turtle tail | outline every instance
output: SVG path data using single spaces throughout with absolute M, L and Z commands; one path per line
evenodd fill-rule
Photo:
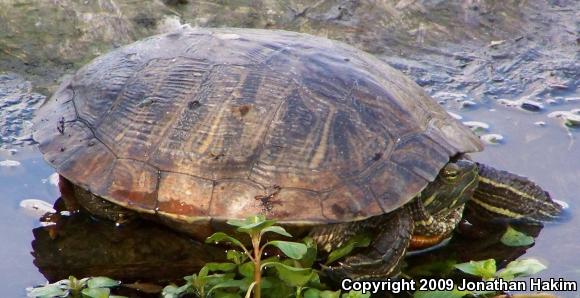
M 478 163 L 479 171 L 479 184 L 473 195 L 473 199 L 467 204 L 467 208 L 471 210 L 471 215 L 476 215 L 479 219 L 494 220 L 518 220 L 526 222 L 539 222 L 552 221 L 558 219 L 562 212 L 563 207 L 559 204 L 551 199 L 550 195 L 539 186 L 525 177 L 520 176 L 488 166 Z

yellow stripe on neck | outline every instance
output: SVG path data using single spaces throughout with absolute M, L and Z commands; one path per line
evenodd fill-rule
M 480 176 L 479 175 L 479 180 L 484 183 L 492 185 L 496 187 L 506 189 L 526 199 L 543 204 L 549 204 L 549 202 L 547 202 L 541 199 L 538 199 L 530 195 L 529 194 L 519 190 L 506 184 L 498 183 L 497 181 L 493 180 Z
M 488 204 L 480 200 L 474 198 L 474 199 L 471 200 L 476 203 L 485 209 L 489 211 L 494 213 L 503 215 L 507 217 L 512 218 L 518 219 L 523 217 L 524 215 L 511 211 L 511 210 L 498 207 Z

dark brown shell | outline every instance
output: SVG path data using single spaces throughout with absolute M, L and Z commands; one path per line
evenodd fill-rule
M 242 218 L 258 212 L 284 223 L 307 224 L 352 221 L 386 213 L 403 205 L 432 181 L 452 155 L 481 150 L 481 142 L 468 129 L 452 118 L 410 79 L 372 56 L 341 43 L 303 34 L 281 31 L 238 29 L 184 29 L 179 32 L 152 37 L 116 50 L 95 60 L 83 68 L 48 101 L 37 115 L 35 137 L 46 159 L 63 176 L 103 198 L 138 211 L 160 215 L 161 220 L 206 223 L 211 219 Z

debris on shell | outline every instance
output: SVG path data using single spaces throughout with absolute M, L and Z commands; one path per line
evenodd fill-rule
M 538 121 L 538 122 L 533 123 L 537 126 L 543 127 L 546 126 L 546 122 L 542 121 Z
M 498 134 L 487 134 L 480 136 L 481 137 L 479 138 L 487 144 L 495 145 L 498 144 L 502 143 L 504 138 L 502 135 Z

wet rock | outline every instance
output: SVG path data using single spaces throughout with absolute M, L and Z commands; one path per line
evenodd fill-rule
M 79 1 L 69 0 L 51 1 L 21 0 L 16 4 L 12 1 L 0 1 L 0 39 L 2 43 L 0 49 L 0 69 L 11 70 L 26 74 L 28 79 L 33 79 L 35 85 L 50 93 L 55 90 L 54 81 L 66 73 L 70 73 L 98 55 L 103 54 L 115 47 L 126 44 L 143 37 L 157 33 L 157 25 L 164 16 L 176 14 L 159 1 Z
M 489 130 L 490 127 L 489 124 L 483 122 L 475 121 L 466 121 L 462 123 L 467 126 L 473 131 L 477 133 L 481 133 Z
M 567 111 L 556 111 L 549 114 L 548 113 L 548 117 L 553 118 L 559 118 L 563 120 L 563 124 L 568 127 L 579 128 L 580 126 L 580 109 L 573 109 L 575 110 Z
M 14 160 L 3 160 L 1 161 L 0 162 L 0 167 L 9 167 L 7 168 L 13 167 L 17 167 L 21 165 L 22 164 L 18 161 Z
M 537 112 L 541 111 L 544 107 L 543 106 L 540 102 L 524 98 L 517 100 L 499 99 L 497 102 L 504 105 L 511 107 L 517 107 L 521 109 L 533 112 Z
M 460 115 L 449 111 L 446 112 L 454 118 L 454 119 L 458 120 L 462 120 L 464 118 Z
M 498 134 L 486 134 L 481 136 L 480 135 L 480 139 L 486 143 L 486 144 L 495 145 L 502 143 L 503 143 L 504 138 L 502 135 Z
M 32 119 L 34 111 L 43 103 L 45 96 L 32 91 L 32 84 L 21 76 L 14 73 L 0 73 L 0 148 L 8 150 L 12 149 L 16 146 L 35 144 L 31 137 Z
M 535 101 L 527 100 L 523 102 L 520 105 L 521 108 L 528 111 L 537 112 L 543 109 L 543 105 L 540 103 Z
M 465 101 L 460 102 L 461 108 L 473 108 L 477 106 L 477 103 L 474 101 L 469 100 L 465 100 Z
M 35 218 L 40 217 L 48 213 L 55 213 L 56 211 L 51 204 L 45 201 L 36 199 L 25 199 L 20 202 L 20 207 L 29 215 Z
M 505 40 L 494 40 L 490 42 L 489 47 L 491 48 L 495 48 L 504 43 L 505 43 Z
M 535 122 L 534 125 L 542 127 L 546 126 L 546 122 L 542 121 L 537 121 L 539 122 Z

